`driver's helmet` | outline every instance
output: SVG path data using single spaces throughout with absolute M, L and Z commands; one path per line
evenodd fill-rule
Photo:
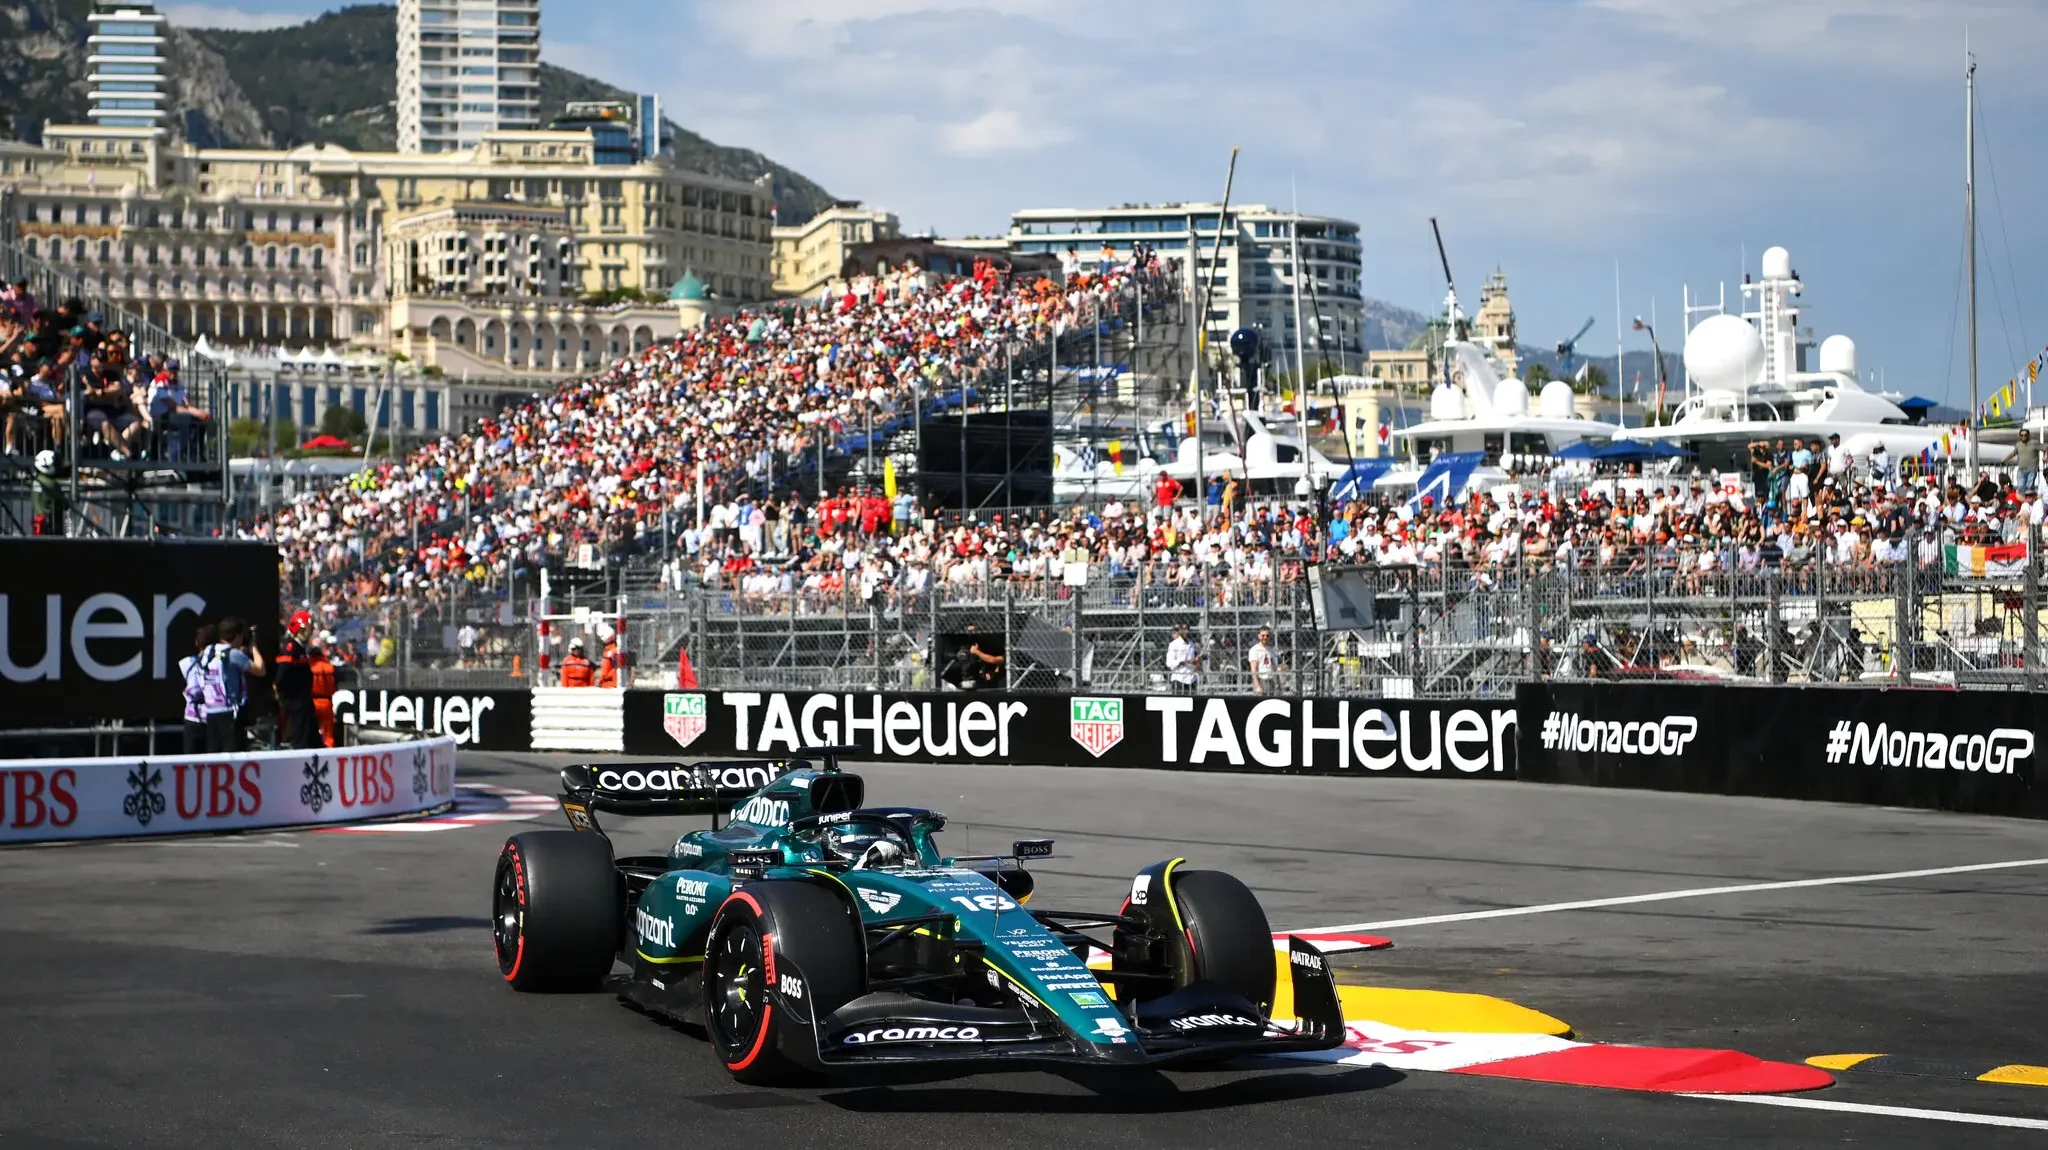
M 828 828 L 821 842 L 828 856 L 852 862 L 859 868 L 900 864 L 912 857 L 912 852 L 901 834 L 885 825 L 874 822 L 851 822 Z

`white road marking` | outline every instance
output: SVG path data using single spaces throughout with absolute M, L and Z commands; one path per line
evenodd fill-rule
M 2013 1117 L 1999 1115 L 1841 1102 L 1812 1098 L 1763 1095 L 1732 1095 L 1686 1094 L 1687 1098 L 1727 1101 L 1791 1108 L 1942 1121 L 1954 1123 L 2029 1129 L 2048 1130 L 2048 1120 Z
M 1564 911 L 1584 910 L 1723 895 L 1889 881 L 2031 867 L 2048 866 L 2048 858 L 2040 858 L 1870 874 L 1838 876 L 1668 891 L 1566 902 L 1453 913 L 1382 921 L 1302 928 L 1292 933 L 1302 934 L 1357 932 L 1503 918 Z

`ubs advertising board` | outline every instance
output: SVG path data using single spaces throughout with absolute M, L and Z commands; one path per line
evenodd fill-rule
M 924 693 L 725 691 L 676 692 L 630 691 L 625 702 L 625 750 L 628 754 L 705 757 L 792 754 L 805 746 L 860 745 L 879 761 L 1114 766 L 1436 778 L 1513 778 L 1518 750 L 1516 709 L 1506 701 L 1390 700 L 968 692 Z
M 1527 684 L 1520 690 L 1523 780 L 1900 806 L 2048 818 L 2040 774 L 2043 703 L 2034 695 L 2015 692 L 1731 685 L 1729 684 Z
M 265 657 L 274 656 L 279 604 L 278 558 L 272 545 L 225 541 L 99 540 L 0 538 L 0 727 L 46 727 L 117 718 L 176 721 L 182 713 L 182 686 L 176 663 L 193 652 L 193 633 L 199 624 L 235 614 L 254 625 Z

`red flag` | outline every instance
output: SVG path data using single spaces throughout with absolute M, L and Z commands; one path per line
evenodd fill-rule
M 686 649 L 679 647 L 678 656 L 679 660 L 678 669 L 678 688 L 684 690 L 696 689 L 699 685 L 698 679 L 693 668 Z

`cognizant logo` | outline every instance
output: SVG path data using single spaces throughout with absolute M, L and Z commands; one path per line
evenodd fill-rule
M 2032 756 L 2036 740 L 2031 730 L 1999 727 L 1988 734 L 1957 734 L 1890 729 L 1887 723 L 1871 724 L 1843 719 L 1831 728 L 1824 747 L 1828 764 L 1944 769 L 1999 774 L 2013 774 L 2018 764 Z
M 1575 713 L 1551 711 L 1540 729 L 1541 746 L 1549 750 L 1656 756 L 1680 755 L 1697 734 L 1700 722 L 1694 716 L 1669 716 L 1661 720 L 1628 721 L 1584 719 Z

